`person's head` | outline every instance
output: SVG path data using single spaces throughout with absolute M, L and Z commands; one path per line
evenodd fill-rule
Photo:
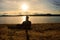
M 26 21 L 30 20 L 29 19 L 28 15 L 27 17 L 26 15 Z

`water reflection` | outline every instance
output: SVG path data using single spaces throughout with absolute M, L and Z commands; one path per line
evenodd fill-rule
M 30 20 L 33 24 L 42 23 L 60 23 L 60 16 L 33 16 L 35 17 L 31 16 L 30 19 Z
M 26 20 L 26 16 L 23 16 L 22 15 L 21 20 L 22 18 L 21 23 Z
M 20 17 L 0 17 L 0 24 L 20 24 L 24 21 L 25 21 L 26 16 L 22 16 Z
M 33 23 L 35 24 L 38 23 L 60 23 L 60 17 L 58 16 L 49 16 L 51 17 L 47 16 L 49 17 L 45 16 L 29 16 L 29 20 Z M 26 20 L 26 16 L 21 16 L 19 17 L 0 17 L 0 24 L 20 24 L 24 21 Z

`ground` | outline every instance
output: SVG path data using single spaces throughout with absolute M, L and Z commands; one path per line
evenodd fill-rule
M 32 26 L 32 29 L 30 30 L 28 30 L 29 38 L 31 40 L 60 40 L 60 23 L 45 23 L 43 24 L 32 24 L 31 28 Z M 25 29 L 8 29 L 8 26 L 16 26 L 16 24 L 0 24 L 0 40 L 26 40 L 26 36 Z

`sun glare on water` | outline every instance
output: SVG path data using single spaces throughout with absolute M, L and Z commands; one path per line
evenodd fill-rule
M 23 16 L 22 18 L 23 20 L 21 21 L 25 21 L 26 20 L 26 16 Z
M 22 18 L 21 23 L 26 20 L 26 16 L 23 16 L 22 15 L 21 20 Z

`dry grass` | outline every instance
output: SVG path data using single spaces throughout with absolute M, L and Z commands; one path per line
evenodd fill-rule
M 33 29 L 29 30 L 28 34 L 29 33 L 30 40 L 60 40 L 60 23 L 49 23 L 51 24 L 45 23 L 47 24 L 32 24 L 32 28 Z M 4 24 L 0 24 L 0 40 L 26 40 L 26 34 L 24 29 L 20 30 L 22 29 L 9 29 L 6 27 L 11 26 L 17 26 L 15 24 L 13 25 L 9 24 L 11 25 Z

